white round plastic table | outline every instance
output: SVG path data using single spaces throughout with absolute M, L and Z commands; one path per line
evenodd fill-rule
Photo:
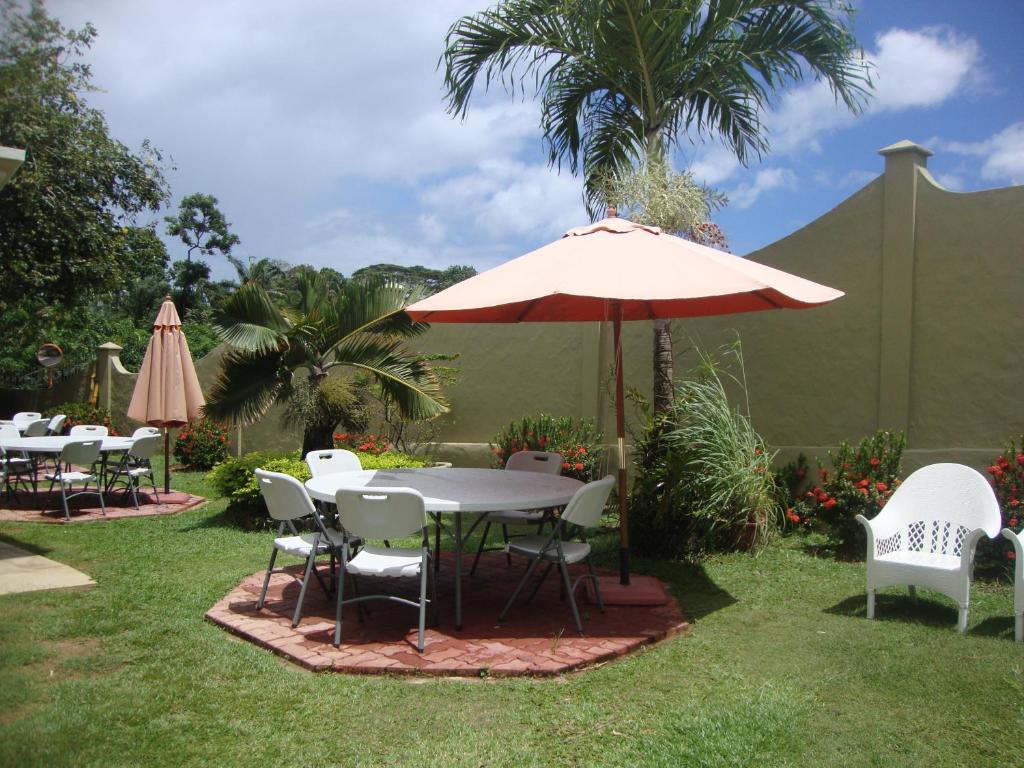
M 461 602 L 461 565 L 463 545 L 462 526 L 464 513 L 478 516 L 492 512 L 565 506 L 583 483 L 572 478 L 529 472 L 466 468 L 423 468 L 417 469 L 370 470 L 334 473 L 313 478 L 305 483 L 310 496 L 321 501 L 334 502 L 336 492 L 341 488 L 384 488 L 405 487 L 415 489 L 423 495 L 426 511 L 440 524 L 441 514 L 450 514 L 454 517 L 452 530 L 455 543 L 455 604 L 456 630 L 462 627 Z
M 0 437 L 0 447 L 7 451 L 15 451 L 36 454 L 59 455 L 63 449 L 68 443 L 85 441 L 97 439 L 84 435 L 73 436 L 50 436 L 9 438 Z M 130 449 L 134 441 L 132 437 L 123 437 L 105 436 L 101 438 L 100 451 L 103 457 L 100 468 L 100 483 L 106 487 L 106 479 L 107 457 L 109 453 L 123 452 Z M 110 492 L 108 487 L 105 492 Z

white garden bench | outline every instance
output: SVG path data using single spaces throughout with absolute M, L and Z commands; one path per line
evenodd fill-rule
M 999 535 L 1001 524 L 1000 510 L 992 488 L 984 476 L 971 468 L 958 464 L 944 463 L 927 466 L 911 474 L 892 496 L 877 516 L 870 521 L 858 514 L 856 518 L 865 528 L 867 535 L 867 618 L 874 619 L 876 589 L 907 584 L 912 596 L 916 595 L 915 586 L 930 588 L 955 600 L 959 607 L 958 631 L 966 632 L 968 617 L 970 585 L 975 547 L 982 534 L 994 538 Z
M 1003 528 L 1002 535 L 1011 542 L 1014 548 L 1015 555 L 1014 578 L 1014 606 L 1015 628 L 1015 640 L 1019 642 L 1024 641 L 1024 544 L 1019 535 L 1009 528 Z

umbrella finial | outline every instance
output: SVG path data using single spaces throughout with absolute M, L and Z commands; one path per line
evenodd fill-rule
M 607 206 L 606 214 L 606 218 L 616 218 L 618 215 L 617 205 L 610 203 Z

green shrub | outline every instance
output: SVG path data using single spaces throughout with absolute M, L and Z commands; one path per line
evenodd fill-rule
M 218 492 L 229 500 L 227 517 L 246 529 L 262 529 L 270 527 L 270 520 L 254 473 L 257 468 L 290 475 L 303 482 L 310 478 L 309 468 L 298 452 L 268 452 L 250 452 L 240 457 L 227 458 L 216 465 L 207 476 L 209 480 Z M 426 466 L 424 461 L 401 453 L 387 452 L 380 455 L 357 453 L 363 469 L 386 469 L 420 467 Z
M 578 420 L 567 417 L 555 418 L 544 413 L 537 417 L 524 417 L 520 422 L 512 422 L 491 441 L 492 467 L 503 468 L 510 454 L 524 450 L 557 452 L 563 456 L 562 475 L 586 482 L 597 479 L 601 471 L 601 435 L 590 420 Z
M 635 446 L 636 477 L 630 501 L 630 537 L 638 551 L 661 556 L 698 556 L 709 552 L 760 547 L 778 527 L 780 508 L 771 467 L 771 456 L 746 415 L 730 405 L 719 364 L 704 354 L 695 378 L 677 384 L 674 402 L 667 412 L 651 419 Z M 735 357 L 742 371 L 742 359 L 737 345 L 726 349 L 724 353 Z M 731 377 L 745 394 L 745 384 L 741 378 Z
M 93 405 L 87 402 L 69 402 L 54 407 L 46 411 L 45 416 L 50 417 L 61 414 L 67 416 L 62 433 L 67 435 L 73 426 L 82 425 L 99 425 L 107 427 L 112 436 L 119 435 L 113 424 L 110 413 L 106 410 Z
M 987 469 L 1001 510 L 1002 527 L 1011 529 L 1018 534 L 1024 529 L 1024 436 L 1021 436 L 1019 445 L 1012 439 L 1002 454 L 994 459 Z M 994 540 L 984 537 L 979 541 L 975 558 L 976 570 L 980 573 L 996 576 L 1010 576 L 1013 570 L 1015 553 L 1012 544 L 1005 538 L 1001 536 Z
M 185 426 L 179 433 L 174 443 L 173 452 L 176 459 L 187 468 L 197 470 L 208 470 L 227 457 L 228 451 L 227 431 L 223 426 L 207 418 L 202 418 Z
M 844 441 L 835 454 L 829 453 L 830 468 L 818 461 L 818 484 L 808 489 L 800 501 L 785 512 L 788 519 L 795 525 L 824 533 L 840 554 L 847 557 L 864 558 L 866 543 L 863 527 L 854 519 L 860 513 L 869 519 L 877 515 L 900 483 L 902 449 L 906 446 L 903 434 L 880 431 L 873 436 L 862 439 L 856 447 Z

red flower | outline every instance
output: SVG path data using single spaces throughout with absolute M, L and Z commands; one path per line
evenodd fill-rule
M 870 464 L 872 467 L 876 467 L 880 465 L 880 460 L 876 457 L 872 457 L 870 460 Z
M 1015 560 L 1015 555 L 1014 551 L 1010 550 L 1012 551 L 1007 551 L 1006 555 L 1007 559 L 1011 560 Z
M 584 465 L 585 464 L 577 462 L 574 467 L 577 472 L 583 471 L 584 469 Z
M 875 484 L 876 491 L 883 492 L 889 489 L 887 484 L 883 482 L 879 482 Z
M 835 498 L 829 498 L 824 504 L 825 509 L 831 509 L 836 506 L 838 502 Z
M 867 488 L 868 484 L 869 486 L 869 482 L 867 479 L 863 479 L 857 483 L 858 487 L 863 488 L 861 489 Z
M 1024 453 L 1019 453 L 1021 454 L 1017 454 L 1016 459 L 1018 464 L 1024 466 Z
M 999 472 L 999 467 L 994 465 L 987 467 L 987 472 L 994 475 Z
M 1017 507 L 1020 505 L 1020 501 L 1015 498 L 1010 501 L 1010 505 L 1013 507 Z
M 1016 528 L 1018 524 L 1018 518 L 1014 517 L 1011 517 L 1008 522 L 1008 526 L 1011 528 Z
M 562 469 L 567 472 L 570 468 L 570 464 L 567 462 L 563 462 Z
M 858 489 L 864 496 L 868 496 L 869 494 L 868 488 L 864 487 L 862 487 Z
M 823 482 L 827 481 L 829 474 L 827 469 L 821 468 L 819 471 L 819 476 Z

